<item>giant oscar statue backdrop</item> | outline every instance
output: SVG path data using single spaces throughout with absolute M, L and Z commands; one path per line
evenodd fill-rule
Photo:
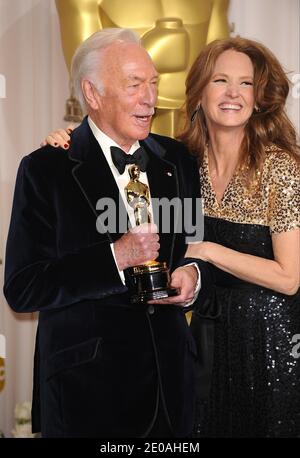
M 189 68 L 204 45 L 214 39 L 228 36 L 229 32 L 227 17 L 227 12 L 229 0 L 84 0 L 56 0 L 56 4 L 59 15 L 63 49 L 66 62 L 69 72 L 72 57 L 75 50 L 82 41 L 101 28 L 114 27 L 130 28 L 136 31 L 141 37 L 142 42 L 154 61 L 157 70 L 161 75 L 158 88 L 159 94 L 155 115 L 152 125 L 152 132 L 175 137 L 183 123 L 183 108 L 185 93 L 185 81 Z M 71 121 L 80 121 L 82 115 L 72 93 L 72 84 L 71 89 L 71 95 L 67 103 L 67 111 L 65 119 Z

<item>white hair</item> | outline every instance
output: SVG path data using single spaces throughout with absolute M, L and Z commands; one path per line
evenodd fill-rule
M 101 71 L 101 52 L 109 45 L 119 41 L 121 42 L 140 43 L 140 37 L 135 32 L 130 29 L 118 28 L 106 28 L 96 32 L 83 42 L 76 50 L 72 59 L 71 68 L 71 79 L 74 90 L 74 94 L 85 113 L 87 110 L 87 104 L 83 92 L 82 93 L 81 81 L 85 78 L 91 81 L 101 95 L 103 92 L 103 87 L 101 81 L 99 81 L 99 74 Z

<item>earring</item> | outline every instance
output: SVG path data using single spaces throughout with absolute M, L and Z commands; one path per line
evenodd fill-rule
M 200 109 L 200 104 L 199 104 L 196 109 L 193 113 L 191 117 L 191 122 L 193 122 L 197 114 Z
M 254 109 L 255 111 L 259 113 L 261 111 L 257 104 L 255 104 Z

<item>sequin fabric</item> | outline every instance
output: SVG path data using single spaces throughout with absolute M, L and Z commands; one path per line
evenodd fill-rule
M 200 385 L 195 433 L 196 437 L 300 437 L 300 345 L 300 307 L 300 288 L 294 296 L 284 295 L 269 289 L 245 282 L 215 267 L 216 286 L 209 299 L 217 313 L 212 331 L 212 320 L 206 320 L 195 310 L 191 324 L 198 346 L 211 347 L 209 343 L 213 341 L 211 384 L 208 399 L 203 399 Z M 202 188 L 205 210 L 205 239 L 247 254 L 273 259 L 271 234 L 289 230 L 299 225 L 299 176 L 294 162 L 282 152 L 270 150 L 263 168 L 262 189 L 260 196 L 250 196 L 241 183 L 238 176 L 234 177 L 226 191 L 220 205 L 213 193 L 207 172 L 207 162 L 202 163 Z M 215 335 L 206 341 L 204 330 L 209 323 L 207 335 Z
M 208 156 L 206 150 L 200 171 L 202 186 L 202 196 L 204 200 L 205 215 L 224 219 L 235 222 L 264 225 L 269 226 L 271 233 L 281 233 L 300 226 L 300 170 L 295 161 L 286 153 L 280 150 L 274 144 L 266 149 L 266 158 L 261 171 L 256 174 L 257 179 L 249 189 L 246 185 L 241 172 L 235 173 L 226 189 L 221 202 L 217 201 L 208 173 Z

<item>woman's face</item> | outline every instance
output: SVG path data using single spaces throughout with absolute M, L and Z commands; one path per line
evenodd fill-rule
M 247 123 L 254 109 L 254 90 L 253 86 L 254 70 L 251 60 L 246 54 L 232 50 L 225 51 L 217 58 L 211 79 L 202 92 L 201 105 L 205 115 L 208 129 L 210 132 L 222 129 L 230 130 L 243 129 Z

